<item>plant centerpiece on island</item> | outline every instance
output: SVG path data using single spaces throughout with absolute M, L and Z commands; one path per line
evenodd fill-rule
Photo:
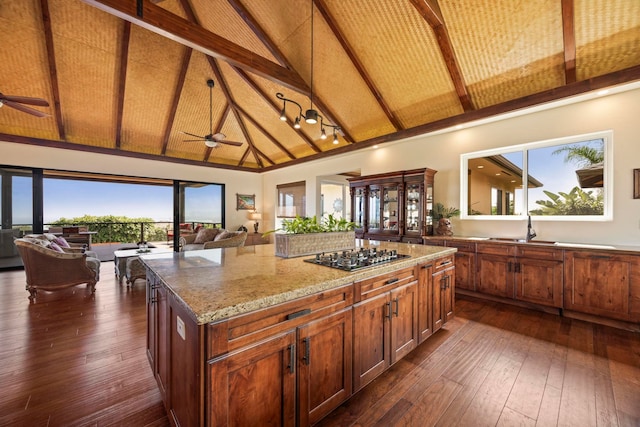
M 276 256 L 287 258 L 309 255 L 324 252 L 334 252 L 342 250 L 355 249 L 355 224 L 345 219 L 336 219 L 330 214 L 327 219 L 319 221 L 316 216 L 310 217 L 299 217 L 289 220 L 283 220 L 281 228 L 264 233 L 263 236 L 275 232 L 275 251 Z

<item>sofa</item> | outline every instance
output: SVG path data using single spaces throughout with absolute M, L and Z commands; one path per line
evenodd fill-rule
M 64 238 L 50 234 L 38 235 L 31 234 L 14 241 L 24 265 L 26 277 L 26 290 L 30 293 L 29 298 L 33 303 L 39 290 L 53 291 L 86 283 L 92 294 L 99 279 L 100 262 L 91 251 L 87 251 L 83 248 L 74 248 L 65 243 Z
M 212 228 L 201 228 L 197 233 L 187 234 L 180 237 L 180 245 L 181 251 L 188 251 L 206 249 L 234 247 L 244 246 L 247 235 L 247 231 L 229 231 L 224 229 Z

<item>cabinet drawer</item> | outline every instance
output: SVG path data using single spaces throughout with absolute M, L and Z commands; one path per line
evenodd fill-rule
M 416 268 L 414 267 L 409 268 L 378 276 L 357 282 L 354 283 L 354 300 L 357 302 L 367 299 L 411 282 L 417 280 Z
M 562 261 L 563 257 L 563 249 L 547 248 L 538 246 L 530 245 L 518 245 L 517 248 L 517 256 L 538 259 L 542 259 Z
M 477 243 L 477 252 L 487 254 L 500 255 L 515 256 L 517 247 L 515 245 L 507 244 L 481 243 Z
M 453 254 L 448 256 L 440 258 L 434 261 L 433 265 L 434 271 L 434 273 L 439 271 L 453 267 L 455 264 L 454 262 L 455 258 L 455 254 Z
M 349 284 L 295 300 L 234 317 L 219 322 L 208 324 L 206 328 L 207 358 L 208 359 L 261 340 L 308 322 L 341 310 L 353 304 L 353 286 Z
M 455 241 L 450 240 L 446 241 L 446 247 L 452 247 L 456 248 L 460 251 L 469 252 L 475 252 L 476 248 L 476 244 L 473 242 Z

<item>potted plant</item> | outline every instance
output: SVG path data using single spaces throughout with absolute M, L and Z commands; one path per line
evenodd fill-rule
M 446 207 L 441 203 L 439 202 L 434 205 L 434 213 L 433 217 L 436 224 L 435 230 L 435 234 L 438 235 L 450 236 L 454 234 L 453 233 L 450 218 L 460 215 L 460 209 L 453 207 Z
M 323 252 L 332 252 L 351 249 L 355 249 L 355 224 L 343 218 L 338 219 L 329 214 L 327 219 L 319 221 L 316 216 L 310 217 L 303 217 L 297 216 L 293 219 L 283 220 L 281 229 L 268 231 L 262 235 L 264 236 L 275 232 L 275 246 L 276 256 L 287 258 L 308 255 Z

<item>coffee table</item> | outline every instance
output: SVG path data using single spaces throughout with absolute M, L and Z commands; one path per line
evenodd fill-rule
M 120 285 L 122 284 L 123 278 L 125 274 L 126 264 L 128 258 L 133 257 L 137 257 L 141 255 L 149 254 L 168 253 L 173 252 L 173 250 L 169 248 L 150 248 L 143 252 L 138 249 L 132 249 L 118 250 L 114 251 L 114 271 Z

